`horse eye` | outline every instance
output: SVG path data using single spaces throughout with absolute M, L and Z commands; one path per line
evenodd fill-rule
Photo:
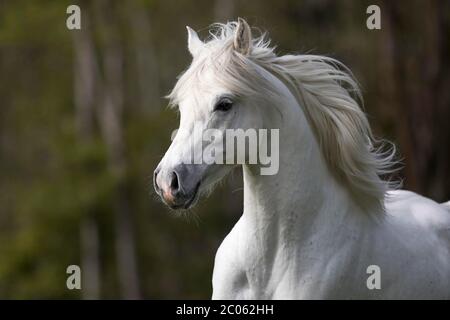
M 229 99 L 222 99 L 215 105 L 214 110 L 215 111 L 220 111 L 225 112 L 231 109 L 232 108 L 233 102 Z

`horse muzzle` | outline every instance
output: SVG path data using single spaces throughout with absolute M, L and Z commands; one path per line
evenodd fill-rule
M 193 184 L 192 182 L 192 178 L 188 179 L 188 168 L 184 165 L 180 165 L 171 170 L 162 170 L 158 167 L 154 172 L 153 178 L 153 182 L 156 193 L 162 198 L 163 202 L 173 209 L 188 209 L 194 205 L 198 197 L 200 185 L 200 181 Z

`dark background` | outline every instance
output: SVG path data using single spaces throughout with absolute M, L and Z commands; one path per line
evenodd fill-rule
M 205 38 L 209 24 L 245 17 L 251 25 L 268 31 L 280 54 L 289 52 L 323 54 L 337 58 L 348 65 L 362 85 L 366 111 L 377 136 L 387 138 L 397 144 L 405 166 L 401 173 L 406 188 L 422 193 L 438 201 L 450 200 L 450 1 L 378 1 L 284 0 L 262 1 L 203 0 L 69 1 L 0 1 L 0 298 L 210 298 L 214 254 L 221 241 L 240 216 L 242 196 L 240 172 L 235 172 L 209 199 L 205 199 L 188 215 L 177 217 L 163 206 L 154 194 L 151 179 L 152 172 L 170 143 L 170 134 L 179 122 L 176 112 L 168 109 L 164 98 L 176 81 L 176 76 L 191 62 L 186 47 L 186 25 L 190 25 Z M 70 291 L 66 287 L 66 267 L 72 263 L 82 267 L 83 289 Z M 66 27 L 66 7 L 77 3 L 82 9 L 82 31 L 69 31 Z M 366 9 L 372 3 L 381 7 L 381 30 L 368 30 Z

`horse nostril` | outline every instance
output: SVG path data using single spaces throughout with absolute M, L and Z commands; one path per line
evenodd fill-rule
M 170 187 L 173 193 L 179 190 L 179 181 L 177 173 L 174 171 L 173 171 L 171 176 L 171 180 Z

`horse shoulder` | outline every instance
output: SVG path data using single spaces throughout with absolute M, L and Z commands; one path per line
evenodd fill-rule
M 246 299 L 251 298 L 247 279 L 245 271 L 239 257 L 239 234 L 242 227 L 242 218 L 241 218 L 222 242 L 216 254 L 215 258 L 213 276 L 213 292 L 212 299 Z

